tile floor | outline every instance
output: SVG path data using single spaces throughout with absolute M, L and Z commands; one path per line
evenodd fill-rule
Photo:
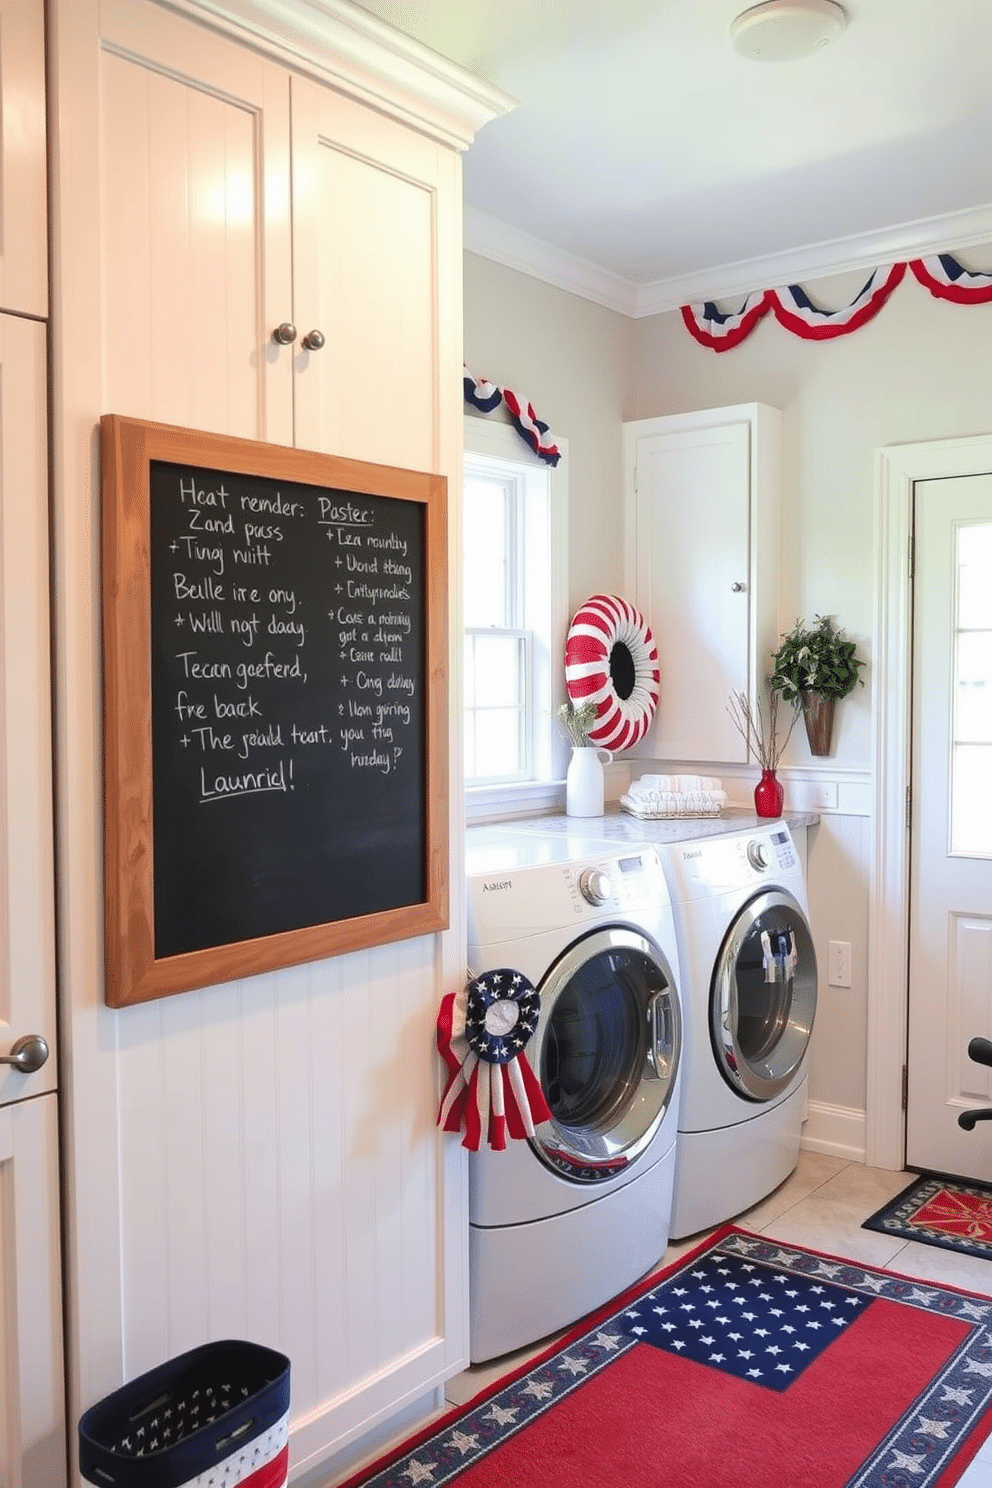
M 891 1269 L 916 1278 L 953 1285 L 992 1296 L 992 1262 L 862 1229 L 862 1222 L 910 1183 L 912 1174 L 869 1168 L 821 1154 L 802 1152 L 796 1171 L 769 1197 L 734 1221 L 743 1227 L 778 1239 L 858 1260 L 875 1267 Z M 461 1405 L 497 1377 L 546 1346 L 547 1339 L 538 1346 L 488 1364 L 475 1366 L 447 1381 L 446 1398 L 451 1405 Z M 960 1481 L 960 1488 L 992 1488 L 992 1443 L 990 1439 Z M 670 1244 L 661 1264 L 668 1264 L 700 1242 L 701 1235 Z

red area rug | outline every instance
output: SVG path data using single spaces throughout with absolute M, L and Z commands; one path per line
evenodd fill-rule
M 559 1343 L 348 1480 L 344 1488 L 443 1488 L 722 1488 L 951 1488 L 992 1428 L 992 1298 L 913 1280 L 725 1227 L 698 1249 L 578 1325 Z
M 992 1187 L 961 1182 L 935 1175 L 925 1175 L 914 1179 L 904 1191 L 864 1222 L 864 1228 L 992 1260 Z

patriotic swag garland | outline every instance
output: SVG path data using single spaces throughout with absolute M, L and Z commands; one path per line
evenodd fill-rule
M 951 255 L 943 254 L 875 270 L 850 305 L 832 312 L 815 307 L 803 289 L 796 285 L 751 293 L 737 313 L 722 313 L 713 301 L 681 307 L 682 320 L 696 341 L 720 353 L 740 344 L 769 311 L 782 326 L 805 340 L 824 340 L 851 333 L 874 317 L 903 278 L 908 266 L 918 281 L 935 296 L 959 303 L 980 303 L 992 301 L 992 274 L 974 273 L 964 269 Z
M 464 1131 L 462 1146 L 477 1152 L 484 1137 L 494 1150 L 505 1150 L 507 1135 L 516 1140 L 535 1136 L 535 1125 L 552 1119 L 542 1089 L 522 1052 L 536 1030 L 540 1012 L 540 996 L 529 979 L 511 968 L 499 968 L 471 980 L 465 988 L 443 998 L 437 1020 L 437 1047 L 450 1072 L 436 1122 L 444 1131 Z
M 476 379 L 463 364 L 463 385 L 465 401 L 484 413 L 494 412 L 502 402 L 508 410 L 514 427 L 536 455 L 550 465 L 556 466 L 561 458 L 561 453 L 547 424 L 537 418 L 532 405 L 508 388 L 502 388 L 484 379 Z

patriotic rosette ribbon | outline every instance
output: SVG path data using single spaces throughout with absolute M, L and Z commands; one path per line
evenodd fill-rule
M 463 389 L 465 401 L 483 413 L 493 413 L 502 403 L 508 409 L 513 426 L 538 458 L 555 467 L 561 459 L 561 453 L 547 424 L 538 418 L 531 404 L 507 387 L 502 388 L 484 379 L 477 379 L 463 364 Z
M 437 1047 L 450 1071 L 436 1122 L 444 1131 L 464 1131 L 462 1146 L 477 1152 L 484 1138 L 494 1150 L 505 1150 L 508 1137 L 519 1140 L 535 1135 L 535 1125 L 552 1119 L 542 1089 L 523 1052 L 536 1029 L 540 1012 L 539 995 L 528 978 L 511 968 L 500 968 L 474 978 L 462 990 L 447 995 L 442 1001 L 437 1020 Z
M 876 269 L 850 304 L 833 311 L 818 308 L 800 286 L 794 285 L 753 292 L 737 312 L 722 312 L 713 301 L 681 306 L 681 314 L 686 327 L 697 342 L 717 352 L 729 350 L 742 342 L 769 311 L 783 327 L 804 340 L 825 340 L 848 334 L 870 321 L 879 311 L 910 268 L 916 280 L 936 297 L 964 305 L 992 302 L 992 274 L 968 271 L 951 254 L 941 254 Z

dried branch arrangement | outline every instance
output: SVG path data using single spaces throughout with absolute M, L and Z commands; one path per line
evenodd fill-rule
M 763 770 L 776 770 L 799 715 L 797 709 L 793 708 L 790 723 L 783 737 L 779 738 L 778 712 L 780 699 L 778 693 L 770 693 L 768 709 L 768 724 L 766 729 L 759 704 L 753 705 L 743 690 L 732 694 L 727 711 L 750 753 L 757 759 Z

